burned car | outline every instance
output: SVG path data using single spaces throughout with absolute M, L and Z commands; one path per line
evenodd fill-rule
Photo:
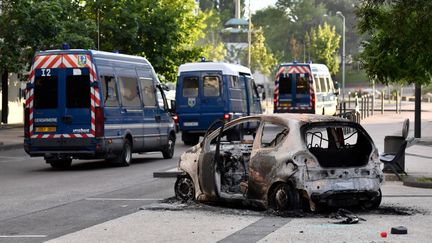
M 178 165 L 180 172 L 174 187 L 176 196 L 183 200 L 239 202 L 277 210 L 289 210 L 300 208 L 315 210 L 320 206 L 338 207 L 359 205 L 367 209 L 377 208 L 381 202 L 381 192 L 380 187 L 383 181 L 383 177 L 377 149 L 368 133 L 359 124 L 337 117 L 308 114 L 275 114 L 244 117 L 229 122 L 206 134 L 203 141 L 182 154 Z

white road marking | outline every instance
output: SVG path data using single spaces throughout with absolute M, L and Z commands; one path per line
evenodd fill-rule
M 0 235 L 0 238 L 43 238 L 47 237 L 47 235 Z
M 84 200 L 95 201 L 155 201 L 164 200 L 161 198 L 87 198 Z

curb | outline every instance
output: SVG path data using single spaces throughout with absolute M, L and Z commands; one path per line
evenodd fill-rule
M 411 187 L 425 188 L 429 188 L 432 189 L 432 182 L 420 182 L 416 179 L 420 177 L 408 176 L 406 177 L 405 177 L 403 181 L 403 185 Z
M 24 147 L 23 143 L 17 143 L 19 144 L 14 144 L 0 145 L 0 151 L 12 150 L 17 149 L 24 148 Z

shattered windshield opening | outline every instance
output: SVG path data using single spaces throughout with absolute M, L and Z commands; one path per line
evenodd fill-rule
M 356 127 L 349 124 L 341 123 L 331 123 L 327 124 L 313 124 L 304 129 L 304 140 L 309 151 L 315 156 L 322 167 L 350 167 L 363 166 L 367 164 L 372 150 L 372 146 L 370 140 Z

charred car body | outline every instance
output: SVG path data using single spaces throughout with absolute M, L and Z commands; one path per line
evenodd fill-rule
M 294 209 L 299 207 L 314 210 L 320 205 L 333 206 L 347 206 L 360 205 L 366 208 L 377 208 L 381 201 L 381 192 L 380 188 L 383 178 L 377 149 L 368 133 L 358 124 L 342 118 L 308 114 L 275 114 L 244 117 L 228 122 L 212 132 L 208 132 L 201 143 L 191 148 L 182 155 L 179 162 L 180 173 L 175 184 L 175 195 L 183 200 L 214 201 L 241 201 L 242 203 L 280 210 Z M 224 140 L 231 129 L 246 131 L 240 137 L 240 141 Z

